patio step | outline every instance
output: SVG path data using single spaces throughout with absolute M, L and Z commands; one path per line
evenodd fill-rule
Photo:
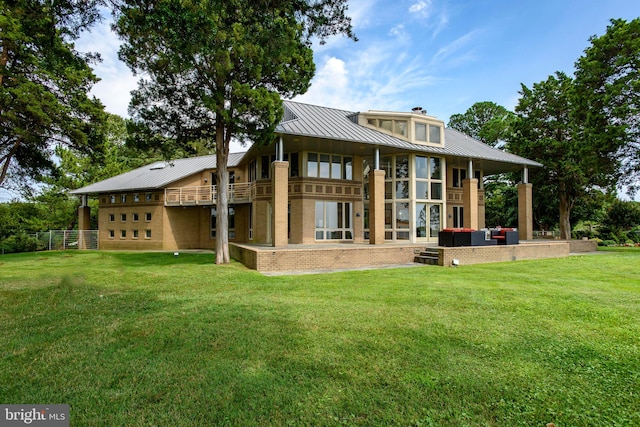
M 439 265 L 439 251 L 436 249 L 429 249 L 427 248 L 414 257 L 414 262 L 419 263 L 430 265 Z

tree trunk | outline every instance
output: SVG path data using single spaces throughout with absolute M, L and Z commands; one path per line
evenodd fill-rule
M 224 133 L 224 124 L 221 120 L 217 120 L 216 127 L 216 160 L 217 180 L 216 203 L 217 216 L 216 221 L 216 264 L 222 264 L 230 262 L 228 243 L 228 187 L 229 183 L 227 167 L 229 152 L 229 145 L 226 140 Z
M 570 216 L 572 204 L 566 188 L 566 184 L 560 180 L 559 185 L 559 217 L 560 235 L 560 239 L 567 240 L 571 240 L 571 231 Z
M 2 47 L 1 45 L 2 50 L 0 53 L 0 69 L 4 69 L 6 65 L 8 62 L 8 41 L 3 39 L 1 43 L 2 43 Z M 3 84 L 4 79 L 4 75 L 0 72 L 0 86 L 4 85 Z

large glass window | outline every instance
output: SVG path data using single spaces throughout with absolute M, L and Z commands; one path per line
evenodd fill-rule
M 353 180 L 353 166 L 351 157 L 345 157 L 337 155 L 324 154 L 320 153 L 307 153 L 307 176 L 313 178 L 342 179 Z
M 442 200 L 443 192 L 442 158 L 416 155 L 414 156 L 400 155 L 385 158 L 383 166 L 393 173 L 386 176 L 385 183 L 385 239 L 392 240 L 407 240 L 411 238 L 411 233 L 415 233 L 413 238 L 433 238 L 430 228 L 435 223 L 431 216 L 435 209 L 440 209 L 441 204 L 434 202 Z M 440 217 L 438 213 L 437 224 L 439 225 Z M 432 205 L 437 207 L 432 209 Z
M 328 201 L 316 201 L 315 206 L 315 214 L 316 240 L 353 240 L 352 211 L 351 203 Z

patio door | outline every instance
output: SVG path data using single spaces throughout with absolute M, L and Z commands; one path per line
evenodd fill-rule
M 437 240 L 438 234 L 441 229 L 442 221 L 442 205 L 437 203 L 416 202 L 414 216 L 414 237 L 415 241 L 433 241 Z

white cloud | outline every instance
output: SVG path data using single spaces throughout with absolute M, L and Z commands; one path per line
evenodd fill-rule
M 400 48 L 396 40 L 386 42 L 374 42 L 362 51 L 351 52 L 317 59 L 319 71 L 312 81 L 311 87 L 307 93 L 297 97 L 297 101 L 319 105 L 356 111 L 366 111 L 371 109 L 394 110 L 400 111 L 409 108 L 407 104 L 414 104 L 416 95 L 419 97 L 424 88 L 439 80 L 429 73 L 431 71 L 422 66 L 422 58 L 413 54 L 405 48 Z
M 137 88 L 137 79 L 124 63 L 118 59 L 118 52 L 120 45 L 120 41 L 110 28 L 111 21 L 107 19 L 93 27 L 90 33 L 85 33 L 76 43 L 76 48 L 81 52 L 99 52 L 103 61 L 93 65 L 94 72 L 101 80 L 93 88 L 91 93 L 102 101 L 107 111 L 124 117 L 128 116 L 128 105 L 131 97 L 130 91 Z
M 463 63 L 474 59 L 475 57 L 471 49 L 468 46 L 480 36 L 481 31 L 477 30 L 473 30 L 440 48 L 430 61 L 432 65 L 438 64 L 441 66 L 445 65 L 450 66 L 457 66 Z
M 409 7 L 409 12 L 414 14 L 418 14 L 421 16 L 427 17 L 431 14 L 431 10 L 432 2 L 429 0 L 420 0 Z
M 410 41 L 410 35 L 407 31 L 404 24 L 399 24 L 393 27 L 392 27 L 388 34 L 389 35 L 396 38 L 399 41 L 405 43 Z

